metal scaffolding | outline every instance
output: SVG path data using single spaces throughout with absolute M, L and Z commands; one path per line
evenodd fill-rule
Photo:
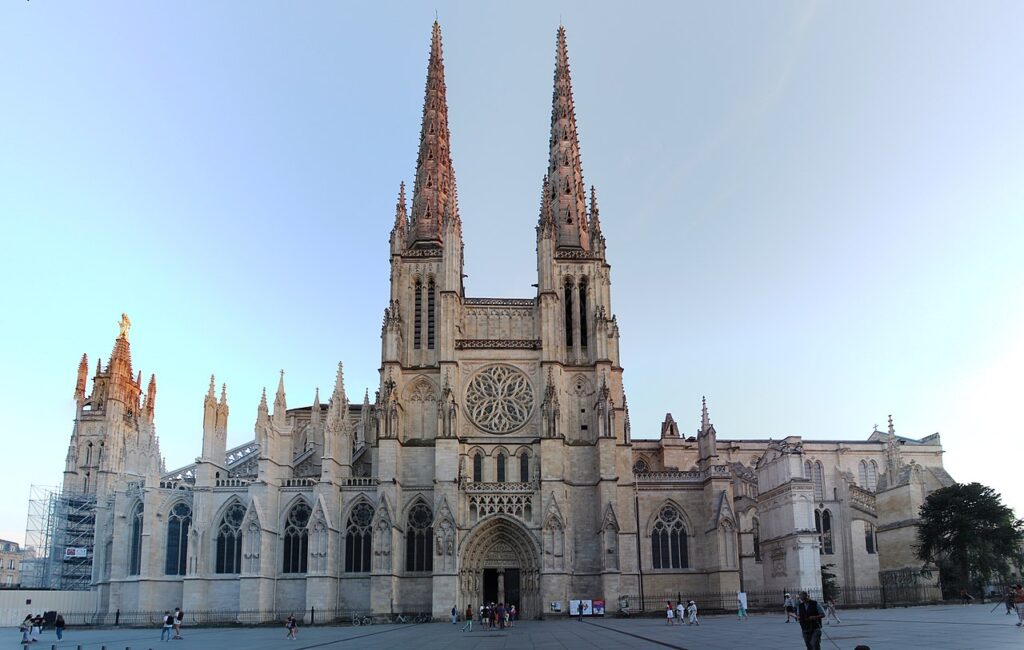
M 26 558 L 23 562 L 23 587 L 38 589 L 89 590 L 92 581 L 96 512 L 96 497 L 91 494 L 61 492 L 58 488 L 31 485 L 26 532 Z

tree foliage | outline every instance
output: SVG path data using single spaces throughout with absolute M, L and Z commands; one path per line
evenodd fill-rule
M 1012 509 L 1002 503 L 1000 495 L 991 488 L 975 482 L 967 484 L 955 484 L 932 492 L 926 499 L 919 511 L 918 544 L 915 548 L 918 559 L 952 571 L 961 588 L 986 582 L 994 576 L 1007 576 L 1011 564 L 1020 569 L 1022 565 L 1022 546 L 1024 542 L 1024 521 L 1016 518 Z

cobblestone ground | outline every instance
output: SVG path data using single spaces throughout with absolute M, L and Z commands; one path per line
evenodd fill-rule
M 146 650 L 163 648 L 274 650 L 279 648 L 341 650 L 353 648 L 396 650 L 419 649 L 529 649 L 594 648 L 609 649 L 642 648 L 794 650 L 803 647 L 798 624 L 786 624 L 782 615 L 753 615 L 743 622 L 727 616 L 705 617 L 699 626 L 666 626 L 663 620 L 649 618 L 568 620 L 520 621 L 513 629 L 484 631 L 475 625 L 471 633 L 449 623 L 301 628 L 298 640 L 285 640 L 285 628 L 195 628 L 183 630 L 184 640 L 160 643 L 160 629 L 68 630 L 62 643 L 57 643 L 53 631 L 47 631 L 31 647 L 42 650 L 53 647 L 69 650 Z M 978 604 L 966 607 L 947 606 L 840 612 L 842 624 L 826 626 L 822 642 L 823 650 L 851 650 L 861 643 L 875 650 L 915 649 L 946 650 L 983 650 L 991 648 L 1024 648 L 1024 628 L 1015 627 L 1016 617 L 1005 615 L 1002 606 L 991 612 L 992 605 Z M 0 648 L 21 648 L 19 632 L 8 628 Z

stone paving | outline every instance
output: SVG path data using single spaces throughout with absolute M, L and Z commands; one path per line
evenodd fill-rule
M 278 648 L 340 650 L 355 648 L 374 650 L 419 649 L 536 649 L 591 648 L 610 649 L 641 648 L 794 650 L 804 648 L 797 623 L 784 623 L 784 616 L 761 614 L 741 622 L 730 616 L 705 617 L 700 626 L 667 626 L 663 620 L 653 618 L 565 620 L 521 621 L 512 629 L 484 632 L 475 623 L 472 634 L 448 623 L 301 628 L 298 640 L 286 641 L 283 627 L 183 629 L 184 640 L 168 642 L 167 648 L 269 650 Z M 1005 615 L 1001 607 L 992 612 L 989 604 L 976 604 L 968 607 L 944 606 L 839 612 L 843 624 L 826 626 L 822 642 L 822 650 L 851 650 L 861 643 L 874 650 L 914 649 L 945 650 L 982 650 L 990 648 L 1024 648 L 1024 628 L 1015 627 L 1016 617 Z M 57 643 L 53 631 L 48 631 L 31 647 L 40 649 L 89 650 L 146 650 L 162 648 L 159 629 L 122 629 L 82 630 L 69 628 L 62 643 Z M 19 648 L 20 632 L 7 628 L 0 648 Z

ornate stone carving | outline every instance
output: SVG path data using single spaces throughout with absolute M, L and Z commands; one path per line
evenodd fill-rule
M 533 411 L 534 403 L 533 389 L 525 373 L 515 367 L 506 365 L 494 365 L 485 368 L 472 378 L 469 384 L 465 401 L 468 417 L 479 428 L 490 433 L 503 434 L 514 431 L 525 425 Z
M 535 299 L 493 298 L 466 298 L 463 305 L 470 306 L 499 306 L 522 307 L 533 307 L 535 303 Z
M 519 349 L 536 350 L 541 349 L 541 341 L 538 339 L 458 339 L 456 342 L 456 349 Z

